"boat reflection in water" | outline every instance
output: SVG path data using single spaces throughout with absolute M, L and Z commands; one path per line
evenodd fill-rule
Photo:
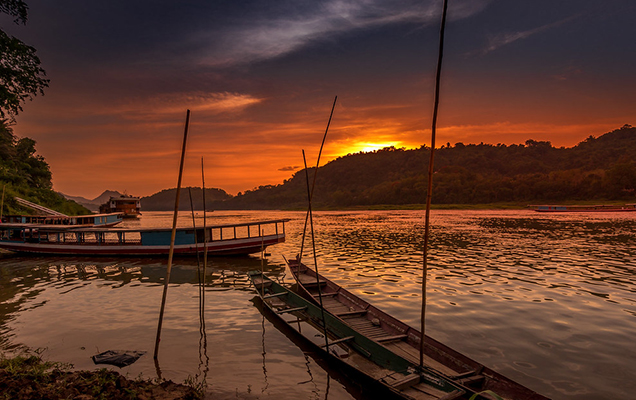
M 314 385 L 314 390 L 318 399 L 321 394 L 320 386 L 314 378 L 314 375 L 318 375 L 326 372 L 326 386 L 324 390 L 323 398 L 327 399 L 329 395 L 330 383 L 331 378 L 335 379 L 339 384 L 344 386 L 345 390 L 354 398 L 359 400 L 373 398 L 373 393 L 365 390 L 364 386 L 357 385 L 347 376 L 342 373 L 337 364 L 334 364 L 313 346 L 309 345 L 305 340 L 300 339 L 297 332 L 278 318 L 264 305 L 263 301 L 259 296 L 255 296 L 250 300 L 262 315 L 263 345 L 263 370 L 266 383 L 267 383 L 266 355 L 265 346 L 265 319 L 272 325 L 290 341 L 300 349 L 304 355 L 306 360 L 307 374 L 310 380 L 298 384 L 305 384 L 310 383 Z M 309 356 L 320 368 L 312 372 L 312 364 L 309 359 Z
M 101 279 L 106 281 L 121 282 L 121 286 L 138 282 L 163 284 L 166 273 L 166 259 L 162 257 L 125 259 L 118 257 L 109 258 L 71 257 L 45 257 L 13 256 L 0 259 L 0 268 L 11 277 L 11 281 L 20 280 L 24 288 L 46 281 L 70 282 L 74 279 L 85 280 Z M 251 270 L 261 269 L 261 259 L 256 257 L 215 257 L 208 260 L 206 287 L 214 289 L 227 288 L 249 289 L 250 284 L 247 273 Z M 199 264 L 195 257 L 180 257 L 173 260 L 170 284 L 199 284 L 198 272 Z M 282 265 L 271 265 L 264 259 L 263 267 L 275 276 L 284 273 L 285 269 Z

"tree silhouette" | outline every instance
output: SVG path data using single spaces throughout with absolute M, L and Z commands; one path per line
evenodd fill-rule
M 31 99 L 38 94 L 44 95 L 44 88 L 48 86 L 49 80 L 44 78 L 46 74 L 36 54 L 36 50 L 14 37 L 8 35 L 0 29 L 0 119 L 4 123 L 15 121 L 15 117 L 22 109 L 22 105 L 27 99 Z M 28 6 L 22 0 L 0 0 L 0 12 L 6 13 L 14 17 L 14 23 L 26 24 L 28 15 Z

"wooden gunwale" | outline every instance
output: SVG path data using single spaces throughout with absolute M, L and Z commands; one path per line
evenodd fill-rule
M 326 311 L 338 316 L 338 310 L 347 309 L 352 315 L 336 317 L 356 331 L 380 344 L 387 350 L 414 363 L 419 363 L 420 332 L 365 301 L 321 275 L 319 279 L 324 282 L 322 290 L 329 293 L 336 293 L 323 303 Z M 517 399 L 547 399 L 547 398 L 516 382 L 486 367 L 480 363 L 460 353 L 428 336 L 425 337 L 425 366 L 437 371 L 446 377 L 464 385 L 475 391 L 491 390 L 504 398 Z M 316 272 L 302 264 L 298 264 L 297 260 L 291 259 L 286 262 L 296 280 L 299 290 L 304 297 L 315 303 L 316 289 L 302 285 L 305 281 L 316 282 Z M 355 315 L 354 311 L 365 311 L 365 314 Z

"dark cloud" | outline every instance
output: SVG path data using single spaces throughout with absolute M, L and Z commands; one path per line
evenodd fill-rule
M 137 187 L 142 196 L 175 184 L 165 178 L 168 161 L 177 156 L 185 109 L 192 109 L 192 154 L 212 159 L 219 186 L 233 192 L 261 185 L 281 183 L 301 163 L 300 148 L 316 154 L 335 94 L 340 96 L 325 149 L 325 162 L 334 157 L 386 145 L 415 148 L 428 141 L 441 0 L 214 1 L 120 0 L 101 2 L 78 0 L 31 0 L 28 25 L 16 26 L 8 16 L 0 17 L 0 27 L 36 48 L 51 83 L 44 96 L 26 104 L 15 128 L 16 134 L 33 137 L 52 168 L 56 189 L 89 197 L 100 194 L 105 185 L 114 190 L 119 180 L 127 188 Z M 633 121 L 636 56 L 636 3 L 628 0 L 535 0 L 460 0 L 451 2 L 447 28 L 440 114 L 441 143 L 462 141 L 523 143 L 531 133 L 536 140 L 550 140 L 556 145 L 574 145 L 591 134 L 597 135 Z M 129 173 L 110 175 L 107 163 L 114 162 Z
M 291 172 L 299 170 L 302 167 L 298 166 L 284 166 L 286 167 L 279 168 L 278 171 L 287 172 Z

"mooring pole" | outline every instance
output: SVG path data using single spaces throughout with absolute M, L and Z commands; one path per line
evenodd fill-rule
M 204 317 L 205 307 L 205 283 L 206 279 L 207 259 L 208 253 L 207 248 L 207 244 L 208 240 L 206 230 L 207 232 L 206 215 L 206 200 L 205 191 L 206 189 L 205 184 L 204 163 L 204 159 L 205 158 L 201 157 L 202 186 L 203 212 L 204 251 L 203 264 L 203 271 L 201 296 L 202 300 L 201 301 L 203 306 L 201 312 L 201 318 L 203 322 L 203 326 L 205 327 L 205 321 Z
M 156 360 L 158 356 L 159 345 L 164 312 L 167 295 L 168 286 L 170 281 L 170 276 L 172 264 L 178 214 L 180 193 L 184 162 L 188 129 L 190 114 L 189 108 L 187 111 L 185 125 L 182 148 L 178 179 L 176 194 L 174 214 L 173 217 L 173 223 L 169 253 L 167 268 L 159 317 L 154 354 L 154 359 Z
M 420 357 L 420 368 L 423 368 L 424 363 L 425 331 L 426 290 L 427 278 L 427 269 L 428 247 L 430 224 L 430 211 L 432 195 L 432 187 L 436 129 L 439 101 L 441 73 L 445 24 L 447 11 L 447 0 L 444 0 L 440 32 L 439 49 L 436 76 L 434 106 L 432 122 L 431 148 L 428 172 L 428 184 L 426 202 L 425 225 L 425 229 L 423 249 L 422 295 L 421 320 Z
M 309 178 L 307 170 L 307 166 L 304 149 L 302 150 L 303 158 L 306 174 L 306 178 L 308 202 L 308 212 L 310 223 L 310 230 L 312 238 L 313 254 L 316 277 L 316 280 L 319 298 L 319 303 L 321 310 L 321 315 L 323 326 L 323 330 L 325 338 L 325 348 L 328 354 L 329 352 L 329 347 L 328 334 L 325 317 L 322 294 L 320 284 L 318 266 L 316 253 L 315 248 L 315 239 L 313 225 L 312 198 L 309 186 Z M 300 272 L 300 260 L 297 267 Z M 297 285 L 302 285 L 299 281 Z
M 3 184 L 2 199 L 0 203 L 0 223 L 1 223 L 3 212 L 4 197 L 5 193 L 6 183 L 4 186 Z
M 321 144 L 316 164 L 316 169 L 314 174 L 312 186 L 309 195 L 309 200 L 310 202 L 313 195 L 314 189 L 321 156 L 324 145 L 328 131 L 333 115 L 337 100 L 337 96 L 335 96 L 330 115 L 323 138 Z M 301 262 L 303 252 L 307 226 L 310 214 L 310 211 L 308 210 L 306 215 L 301 243 L 301 249 L 299 254 L 298 263 L 299 267 Z M 305 163 L 305 169 L 307 169 L 306 161 Z M 307 176 L 307 180 L 309 179 Z M 304 155 L 304 149 L 303 152 Z

